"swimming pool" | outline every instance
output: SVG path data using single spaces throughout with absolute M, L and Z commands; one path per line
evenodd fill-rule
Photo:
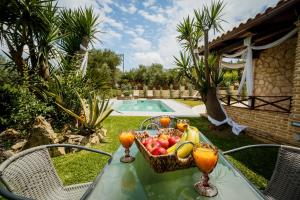
M 116 110 L 122 112 L 122 111 L 133 112 L 173 112 L 175 111 L 161 101 L 159 100 L 123 100 L 120 104 L 116 105 Z

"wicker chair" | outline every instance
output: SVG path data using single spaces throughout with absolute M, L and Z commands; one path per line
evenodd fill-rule
M 300 148 L 289 146 L 284 145 L 268 144 L 259 144 L 257 145 L 250 145 L 223 152 L 223 154 L 227 154 L 247 149 L 251 148 L 270 147 L 279 147 L 279 150 L 276 165 L 272 176 L 267 187 L 263 192 L 265 199 L 270 200 L 300 200 Z
M 151 117 L 144 120 L 140 125 L 140 130 L 144 130 L 150 128 L 154 128 L 158 129 L 163 127 L 161 126 L 160 122 L 160 118 L 163 116 L 154 116 L 156 117 Z M 173 116 L 169 116 L 171 120 L 171 122 L 169 126 L 169 128 L 175 128 L 176 124 L 176 121 L 179 119 Z
M 51 144 L 36 147 L 25 150 L 9 158 L 0 165 L 0 180 L 4 186 L 0 187 L 0 195 L 1 195 L 9 199 L 18 200 L 30 199 L 47 200 L 76 200 L 81 198 L 90 185 L 91 183 L 78 184 L 69 186 L 64 186 L 58 176 L 51 160 L 48 148 L 57 147 L 63 147 L 76 148 L 93 152 L 108 156 L 111 158 L 111 154 L 98 150 L 76 145 L 66 144 Z

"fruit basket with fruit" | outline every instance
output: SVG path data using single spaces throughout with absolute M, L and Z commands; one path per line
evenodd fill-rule
M 194 143 L 199 143 L 199 132 L 197 128 L 193 127 L 188 127 L 183 133 L 177 129 L 172 128 L 168 128 L 160 129 L 156 136 L 150 136 L 148 132 L 146 131 L 135 132 L 135 142 L 140 152 L 150 165 L 157 173 L 161 173 L 171 171 L 188 168 L 194 166 L 194 164 L 192 156 L 189 156 L 193 148 L 193 145 L 189 144 L 180 145 L 186 141 L 190 141 Z M 182 158 L 187 158 L 188 159 L 180 160 L 178 159 Z M 178 145 L 181 147 L 177 149 Z M 177 156 L 174 154 L 177 153 Z

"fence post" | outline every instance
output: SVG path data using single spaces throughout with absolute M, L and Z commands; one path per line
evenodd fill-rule
M 229 107 L 231 99 L 231 95 L 227 95 L 227 104 Z
M 289 106 L 288 109 L 290 113 L 291 111 L 292 101 L 292 97 L 290 97 L 289 102 Z
M 255 106 L 255 96 L 249 96 L 250 100 L 250 109 L 253 110 L 254 110 Z

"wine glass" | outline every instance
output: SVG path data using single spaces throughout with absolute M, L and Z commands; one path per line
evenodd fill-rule
M 176 125 L 177 129 L 181 131 L 182 132 L 184 132 L 187 127 L 189 124 L 189 120 L 187 119 L 178 119 L 176 123 Z
M 171 120 L 169 116 L 161 116 L 160 119 L 160 121 L 159 121 L 162 127 L 164 128 L 168 128 L 171 122 Z
M 130 151 L 129 149 L 132 145 L 134 141 L 135 137 L 132 131 L 127 131 L 129 132 L 122 131 L 119 135 L 119 140 L 122 145 L 125 149 L 125 155 L 120 158 L 120 161 L 125 163 L 129 163 L 134 161 L 135 159 L 134 157 L 130 155 Z
M 208 197 L 212 197 L 217 195 L 218 191 L 216 187 L 207 181 L 209 181 L 209 173 L 211 173 L 215 167 L 217 163 L 218 159 L 218 152 L 217 148 L 211 145 L 207 144 L 196 144 L 198 145 L 194 145 L 192 154 L 194 159 L 194 161 L 199 170 L 203 173 L 201 177 L 199 182 L 197 182 L 194 186 L 195 189 L 200 195 Z

